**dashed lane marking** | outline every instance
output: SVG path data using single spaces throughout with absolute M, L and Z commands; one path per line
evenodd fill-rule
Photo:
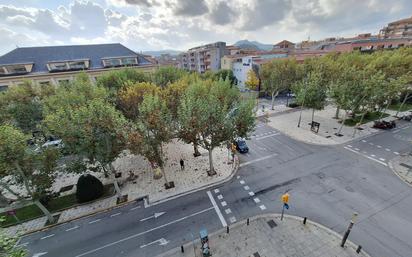
M 376 162 L 381 164 L 385 166 L 388 166 L 388 164 L 379 160 L 376 159 L 370 156 L 374 156 L 375 155 L 368 156 L 363 154 L 359 152 L 354 150 L 347 147 L 343 147 L 346 149 L 352 152 L 362 156 Z
M 367 141 L 366 140 L 362 140 L 362 142 L 366 143 Z
M 39 239 L 43 240 L 54 236 L 56 234 L 50 234 L 50 235 L 42 237 Z
M 122 213 L 118 212 L 120 213 L 116 213 L 109 216 L 111 217 L 114 217 L 120 215 Z
M 396 155 L 399 155 L 399 153 L 397 152 L 392 152 Z
M 254 192 L 251 191 L 247 193 L 251 196 L 254 196 L 255 195 Z
M 76 226 L 65 230 L 66 232 L 74 230 L 80 227 L 78 226 Z
M 222 201 L 221 204 L 223 207 L 227 206 L 227 205 L 226 201 Z
M 382 148 L 382 146 L 378 145 L 377 146 L 378 148 Z
M 245 181 L 244 180 L 240 180 L 240 184 L 243 184 L 241 185 L 245 184 Z
M 243 163 L 242 163 L 238 166 L 241 167 L 257 162 L 268 159 L 272 157 L 279 155 L 275 153 L 276 154 L 273 154 L 266 156 L 250 161 Z
M 223 196 L 221 194 L 216 197 L 220 200 L 224 199 L 223 198 Z
M 376 155 L 372 154 L 371 157 L 376 157 Z
M 256 197 L 256 198 L 253 199 L 255 203 L 260 203 L 260 199 Z
M 357 151 L 361 150 L 358 148 L 357 148 L 353 148 Z
M 373 146 L 375 144 L 371 142 L 369 144 Z
M 136 206 L 136 207 L 129 209 L 133 211 L 134 210 L 141 208 L 141 206 Z
M 216 194 L 220 192 L 220 190 L 219 189 L 215 189 L 214 191 Z
M 246 185 L 245 187 L 244 185 L 244 190 L 248 191 L 250 188 L 250 187 Z
M 387 148 L 384 149 L 389 152 L 391 151 L 391 149 Z
M 352 148 L 352 145 L 348 145 L 346 146 Z
M 219 208 L 210 191 L 207 191 L 207 194 L 220 220 L 223 227 L 226 227 L 227 225 L 227 223 L 221 212 Z
M 266 206 L 265 205 L 261 205 L 258 207 L 262 210 L 266 210 Z
M 101 221 L 101 219 L 97 219 L 97 220 L 90 221 L 89 224 L 91 224 Z
M 229 208 L 227 209 L 225 209 L 225 213 L 228 214 L 232 213 L 231 209 Z
M 276 133 L 269 135 L 256 138 L 256 140 L 260 140 L 271 137 L 279 135 L 279 133 Z
M 386 160 L 383 158 L 379 158 L 379 160 L 384 161 Z
M 229 218 L 229 219 L 231 223 L 235 223 L 236 222 L 236 218 L 233 216 Z

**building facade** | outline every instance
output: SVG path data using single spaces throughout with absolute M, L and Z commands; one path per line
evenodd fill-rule
M 180 54 L 178 60 L 180 68 L 190 71 L 195 71 L 201 73 L 203 73 L 209 70 L 214 71 L 221 69 L 221 58 L 225 55 L 227 51 L 225 42 L 218 42 L 209 44 L 189 49 L 187 52 Z
M 145 71 L 151 71 L 156 69 L 157 65 L 153 65 L 149 60 L 120 44 L 101 44 L 97 45 L 82 45 L 60 46 L 32 47 L 25 47 L 17 48 L 6 54 L 0 57 L 0 90 L 5 90 L 9 87 L 22 84 L 26 79 L 40 85 L 51 84 L 55 85 L 72 80 L 78 73 L 85 72 L 94 81 L 105 72 L 128 67 Z
M 384 38 L 393 38 L 408 37 L 412 37 L 412 17 L 409 18 L 400 20 L 388 24 L 387 26 L 380 30 L 380 36 Z

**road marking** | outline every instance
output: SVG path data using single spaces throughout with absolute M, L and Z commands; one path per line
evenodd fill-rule
M 400 129 L 398 129 L 394 131 L 391 133 L 396 133 L 400 132 Z
M 17 246 L 26 246 L 30 243 L 29 242 L 25 242 L 27 243 L 20 244 Z
M 367 141 L 366 140 L 362 140 L 362 142 L 366 143 Z
M 372 154 L 371 157 L 376 157 L 376 155 Z
M 106 248 L 120 243 L 146 234 L 151 232 L 168 226 L 179 222 L 195 216 L 211 210 L 215 208 L 214 207 L 210 207 L 208 208 L 203 210 L 189 215 L 178 219 L 159 226 L 157 227 L 152 228 L 146 231 L 141 232 L 124 238 L 102 246 L 88 251 L 83 253 L 76 256 L 74 257 L 82 257 Z M 211 197 L 211 195 L 210 191 L 208 191 L 210 195 L 209 197 Z M 227 225 L 226 223 L 224 227 L 228 226 Z
M 365 151 L 362 152 L 365 154 L 367 154 L 367 152 Z
M 368 144 L 373 145 L 375 144 L 370 142 L 370 143 Z
M 49 252 L 44 252 L 40 253 L 37 253 L 32 256 L 34 257 L 39 257 L 44 255 L 48 253 Z
M 243 184 L 241 185 L 245 184 L 245 181 L 244 180 L 240 180 L 240 184 Z
M 391 149 L 387 148 L 384 149 L 389 152 L 391 151 Z
M 237 176 L 237 179 L 240 179 L 240 176 Z
M 250 161 L 243 163 L 242 163 L 238 166 L 241 167 L 257 162 L 268 159 L 272 157 L 279 155 L 277 154 L 273 154 L 263 157 Z
M 50 234 L 52 235 L 45 236 L 40 238 L 41 240 L 49 238 L 54 236 L 56 234 Z
M 378 145 L 377 146 L 378 148 L 382 148 L 382 146 Z
M 221 199 L 222 201 L 223 197 L 222 195 L 218 195 L 217 197 L 220 201 Z
M 64 230 L 68 232 L 69 231 L 74 230 L 80 227 L 78 226 L 77 226 Z
M 365 155 L 354 150 L 347 147 L 344 147 L 345 149 L 360 155 L 374 161 L 379 163 L 385 166 L 389 166 L 386 163 L 381 161 L 369 156 Z M 373 154 L 372 156 L 374 156 Z
M 353 148 L 357 151 L 361 150 L 358 148 L 357 148 Z
M 161 216 L 165 214 L 167 212 L 161 212 L 157 213 L 154 213 L 154 215 L 144 218 L 140 220 L 141 222 L 154 218 L 152 219 L 156 219 Z
M 258 207 L 262 210 L 266 210 L 266 206 L 265 205 L 261 205 Z
M 346 146 L 352 148 L 352 145 L 348 145 Z
M 212 208 L 214 208 L 221 222 L 223 227 L 226 227 L 227 225 L 226 221 L 223 216 L 221 212 L 212 195 L 210 191 L 207 191 L 207 194 L 213 206 Z
M 227 206 L 227 205 L 226 201 L 222 201 L 221 204 L 223 207 Z
M 110 217 L 114 217 L 120 215 L 121 213 L 120 212 L 115 214 L 110 215 Z
M 233 216 L 229 218 L 229 219 L 231 223 L 235 223 L 236 222 L 236 218 Z
M 259 203 L 260 201 L 260 199 L 256 197 L 256 198 L 253 199 L 255 203 Z
M 254 196 L 255 195 L 254 192 L 251 191 L 247 193 L 251 196 Z
M 159 243 L 160 246 L 166 245 L 170 242 L 163 238 L 160 239 L 156 240 L 147 244 L 141 245 L 140 248 L 143 248 L 156 243 Z
M 245 187 L 244 185 L 244 190 L 248 191 L 250 188 L 250 187 L 246 185 Z
M 129 209 L 132 210 L 132 211 L 138 209 L 142 207 L 140 206 L 139 206 Z
M 406 126 L 406 127 L 401 128 L 404 130 L 410 128 L 410 126 Z
M 96 219 L 98 220 L 90 221 L 89 224 L 91 224 L 101 221 L 101 219 Z
M 231 209 L 229 208 L 227 209 L 225 209 L 225 213 L 228 214 L 232 213 Z
M 392 152 L 396 155 L 399 155 L 399 153 L 397 152 Z
M 214 191 L 216 194 L 220 192 L 220 190 L 219 189 L 215 189 Z
M 386 160 L 383 158 L 379 158 L 379 160 L 384 161 Z
M 260 140 L 271 137 L 279 135 L 279 133 L 275 133 L 270 135 L 269 135 L 257 138 L 256 139 L 256 140 Z

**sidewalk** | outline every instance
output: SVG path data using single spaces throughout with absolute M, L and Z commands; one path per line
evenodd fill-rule
M 128 202 L 139 198 L 146 197 L 149 203 L 157 202 L 189 192 L 198 190 L 227 181 L 233 176 L 238 166 L 233 164 L 228 159 L 228 150 L 224 147 L 214 149 L 213 154 L 214 165 L 217 175 L 211 177 L 206 174 L 209 166 L 208 152 L 199 147 L 201 156 L 197 157 L 193 157 L 193 146 L 179 141 L 175 140 L 163 148 L 166 154 L 165 163 L 165 171 L 167 179 L 174 182 L 175 188 L 167 190 L 164 187 L 165 180 L 162 178 L 157 180 L 153 179 L 153 172 L 148 162 L 142 156 L 138 156 L 127 154 L 117 159 L 113 164 L 116 170 L 123 174 L 119 181 L 123 195 L 128 195 Z M 63 222 L 83 216 L 105 210 L 116 206 L 117 195 L 108 198 L 72 208 L 60 212 L 59 222 Z M 5 232 L 12 234 L 23 233 L 43 228 L 47 217 L 42 217 L 16 226 L 6 228 Z M 76 184 L 79 175 L 69 174 L 60 174 L 53 186 L 53 191 L 58 192 L 62 187 Z M 113 183 L 111 179 L 105 178 L 103 174 L 90 172 L 101 180 L 103 184 L 108 184 Z M 130 170 L 138 177 L 133 181 L 127 181 Z M 181 170 L 179 162 L 181 157 L 185 163 L 185 170 Z M 61 195 L 75 193 L 75 186 L 70 190 Z
M 396 175 L 402 180 L 412 186 L 412 157 L 409 153 L 405 155 L 397 156 L 389 162 L 389 166 Z
M 372 128 L 373 124 L 373 121 L 360 125 L 361 130 L 356 129 L 354 136 L 354 127 L 344 125 L 341 132 L 342 136 L 337 136 L 334 134 L 338 132 L 341 125 L 338 120 L 333 118 L 335 115 L 336 107 L 329 105 L 323 110 L 319 111 L 315 111 L 314 121 L 319 122 L 320 123 L 319 132 L 317 133 L 311 131 L 310 125 L 312 118 L 312 109 L 303 109 L 301 119 L 300 127 L 297 127 L 300 114 L 300 111 L 293 112 L 289 112 L 271 117 L 269 119 L 269 125 L 283 133 L 299 141 L 302 141 L 310 144 L 327 145 L 334 145 L 341 144 L 373 134 L 382 130 Z M 397 113 L 388 109 L 387 113 L 391 115 L 383 119 L 388 121 L 396 119 L 391 116 Z M 344 118 L 344 112 L 342 109 L 339 116 L 341 120 Z
M 276 214 L 267 214 L 252 218 L 248 227 L 244 221 L 239 222 L 230 227 L 230 232 L 228 235 L 225 228 L 208 236 L 212 256 L 217 257 L 236 257 L 240 256 L 245 257 L 249 256 L 272 257 L 358 257 L 369 257 L 363 250 L 358 255 L 356 251 L 357 246 L 348 240 L 344 248 L 340 247 L 342 236 L 319 224 L 308 221 L 304 226 L 301 218 L 285 215 L 283 221 L 280 221 L 280 215 Z M 160 255 L 157 257 L 202 257 L 200 249 L 201 246 L 199 240 L 195 240 L 195 251 L 192 242 L 184 245 L 185 252 L 181 254 L 180 247 Z M 274 222 L 270 226 L 269 222 Z

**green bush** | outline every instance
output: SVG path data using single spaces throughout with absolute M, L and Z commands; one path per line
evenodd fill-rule
M 91 201 L 97 199 L 103 195 L 104 190 L 103 185 L 100 180 L 93 176 L 89 174 L 86 174 L 79 177 L 77 184 L 76 196 L 79 203 L 82 203 Z

